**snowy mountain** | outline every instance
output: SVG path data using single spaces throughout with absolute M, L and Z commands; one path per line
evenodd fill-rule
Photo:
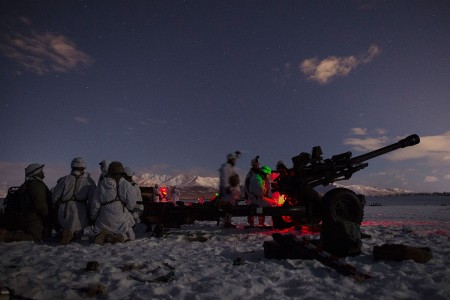
M 180 189 L 192 187 L 202 187 L 209 188 L 218 189 L 219 183 L 219 178 L 207 177 L 194 176 L 182 175 L 171 176 L 165 175 L 159 175 L 146 173 L 138 177 L 134 178 L 134 181 L 138 183 L 141 186 L 153 186 L 156 184 L 169 187 L 177 185 Z
M 146 173 L 138 177 L 134 177 L 134 181 L 138 183 L 142 187 L 154 186 L 156 183 L 162 187 L 169 187 L 169 195 L 171 191 L 170 187 L 176 186 L 180 189 L 181 195 L 181 199 L 198 199 L 201 197 L 209 200 L 218 190 L 219 186 L 219 178 L 182 175 L 171 176 Z
M 193 193 L 195 191 L 210 194 L 216 192 L 219 186 L 219 178 L 183 175 L 170 176 L 146 173 L 133 179 L 141 186 L 153 186 L 158 183 L 161 186 L 171 187 L 177 185 L 181 191 Z M 357 185 L 349 185 L 333 184 L 320 191 L 321 192 L 328 190 L 334 187 L 344 187 L 354 191 L 354 192 L 368 196 L 383 196 L 405 194 L 415 193 L 410 190 L 404 190 L 396 188 L 378 188 L 369 186 Z
M 346 185 L 348 186 L 343 185 L 335 184 L 336 187 L 344 187 L 354 191 L 354 192 L 358 194 L 362 194 L 366 196 L 382 196 L 397 195 L 412 194 L 415 192 L 410 190 L 405 190 L 397 188 L 377 188 L 369 186 L 355 185 Z

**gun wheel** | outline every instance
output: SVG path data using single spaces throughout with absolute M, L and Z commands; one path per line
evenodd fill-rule
M 361 202 L 356 194 L 352 191 L 348 189 L 344 188 L 336 188 L 326 193 L 322 200 L 323 206 L 323 222 L 331 222 L 348 221 L 360 224 L 363 218 L 363 208 Z

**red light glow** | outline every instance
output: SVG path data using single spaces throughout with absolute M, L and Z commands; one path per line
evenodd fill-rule
M 285 196 L 281 194 L 278 192 L 274 192 L 272 195 L 272 201 L 275 206 L 282 206 L 284 204 L 285 200 Z

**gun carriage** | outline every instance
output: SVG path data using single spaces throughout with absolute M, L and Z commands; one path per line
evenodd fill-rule
M 279 164 L 274 172 L 279 174 L 273 182 L 273 191 L 281 194 L 285 200 L 280 206 L 270 207 L 257 207 L 241 205 L 233 206 L 222 206 L 219 197 L 209 203 L 186 205 L 182 202 L 176 203 L 151 203 L 147 188 L 142 188 L 144 208 L 143 218 L 144 222 L 153 223 L 162 223 L 168 227 L 192 223 L 196 220 L 218 220 L 222 215 L 229 214 L 236 216 L 257 216 L 264 215 L 273 217 L 274 227 L 279 229 L 298 225 L 325 222 L 349 221 L 355 223 L 361 223 L 364 215 L 363 210 L 365 203 L 364 197 L 346 188 L 334 188 L 323 195 L 319 194 L 314 188 L 320 185 L 326 186 L 337 181 L 350 179 L 352 175 L 368 166 L 367 161 L 374 158 L 396 150 L 418 144 L 420 140 L 419 135 L 413 134 L 395 143 L 353 158 L 351 152 L 338 154 L 326 159 L 322 157 L 322 151 L 320 146 L 313 147 L 312 152 L 308 153 L 303 152 L 292 158 L 293 167 L 288 169 L 285 165 Z

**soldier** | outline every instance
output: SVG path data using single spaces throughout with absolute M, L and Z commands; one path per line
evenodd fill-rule
M 99 177 L 97 185 L 101 184 L 100 183 L 108 173 L 108 169 L 109 165 L 110 162 L 106 160 L 102 160 L 99 164 L 101 173 Z
M 257 156 L 251 160 L 251 167 L 249 171 L 246 176 L 244 184 L 245 190 L 245 199 L 248 199 L 248 190 L 250 183 L 250 181 L 253 175 L 259 173 L 260 171 L 260 166 L 259 168 L 260 163 L 259 160 L 259 156 Z
M 163 198 L 163 195 L 160 189 L 159 190 L 159 185 L 157 184 L 156 183 L 153 189 L 153 201 L 156 203 L 161 202 Z
M 219 193 L 221 196 L 226 194 L 229 193 L 230 181 L 230 177 L 234 176 L 236 173 L 234 169 L 234 167 L 236 163 L 237 158 L 239 158 L 241 152 L 237 151 L 236 152 L 228 154 L 227 157 L 227 162 L 224 163 L 219 170 L 220 176 L 220 189 Z
M 227 155 L 227 162 L 224 163 L 219 170 L 220 176 L 220 189 L 219 193 L 223 204 L 226 205 L 234 205 L 236 200 L 240 198 L 240 189 L 239 182 L 240 182 L 238 174 L 235 172 L 234 168 L 236 161 L 240 156 L 240 152 L 236 151 Z M 227 215 L 223 218 L 224 228 L 233 227 L 231 220 L 231 215 Z
M 43 164 L 34 163 L 29 165 L 25 168 L 25 181 L 16 193 L 16 204 L 20 202 L 19 208 L 13 210 L 5 209 L 5 226 L 7 230 L 2 233 L 2 240 L 7 242 L 14 241 L 21 241 L 28 240 L 41 241 L 50 235 L 52 223 L 50 219 L 51 201 L 51 197 L 49 189 L 43 181 L 45 177 L 43 169 Z
M 102 245 L 108 242 L 114 243 L 117 242 L 122 242 L 135 239 L 135 234 L 133 228 L 135 221 L 130 211 L 132 211 L 136 205 L 137 199 L 135 188 L 124 178 L 124 169 L 122 163 L 114 161 L 109 164 L 107 177 L 104 178 L 97 188 L 93 201 L 91 213 L 91 218 L 95 220 L 94 227 L 94 233 L 97 234 L 95 238 L 94 243 Z
M 256 157 L 251 160 L 251 167 L 247 174 L 244 182 L 245 194 L 245 199 L 248 204 L 249 193 L 249 189 L 251 178 L 255 175 L 261 172 L 259 158 L 258 154 Z M 247 220 L 249 224 L 253 224 L 254 222 L 254 218 L 253 216 L 249 216 L 248 215 Z
M 130 168 L 125 166 L 124 170 L 125 174 L 124 173 L 124 177 L 134 188 L 136 193 L 137 201 L 138 201 L 136 205 L 133 210 L 132 214 L 134 218 L 136 223 L 140 223 L 140 218 L 143 212 L 144 208 L 142 201 L 142 196 L 140 188 L 138 183 L 136 183 L 133 179 L 134 171 Z
M 172 202 L 175 203 L 178 201 L 179 201 L 180 197 L 180 192 L 179 188 L 175 185 L 172 190 L 171 196 L 172 198 Z
M 260 172 L 252 176 L 249 187 L 249 196 L 247 201 L 247 205 L 255 205 L 259 207 L 264 207 L 271 206 L 271 199 L 268 197 L 270 193 L 270 185 L 267 183 L 270 182 L 271 169 L 267 166 L 263 166 Z M 265 222 L 265 216 L 259 216 L 259 226 L 268 226 Z M 254 226 L 254 217 L 249 215 L 248 220 L 250 226 Z
M 94 181 L 86 170 L 86 163 L 83 158 L 77 157 L 72 160 L 71 165 L 71 174 L 60 178 L 53 190 L 53 204 L 56 209 L 58 222 L 61 227 L 60 237 L 60 243 L 64 245 L 68 244 L 74 239 L 80 237 L 83 233 L 85 228 L 90 225 L 89 209 L 94 193 L 96 185 Z

